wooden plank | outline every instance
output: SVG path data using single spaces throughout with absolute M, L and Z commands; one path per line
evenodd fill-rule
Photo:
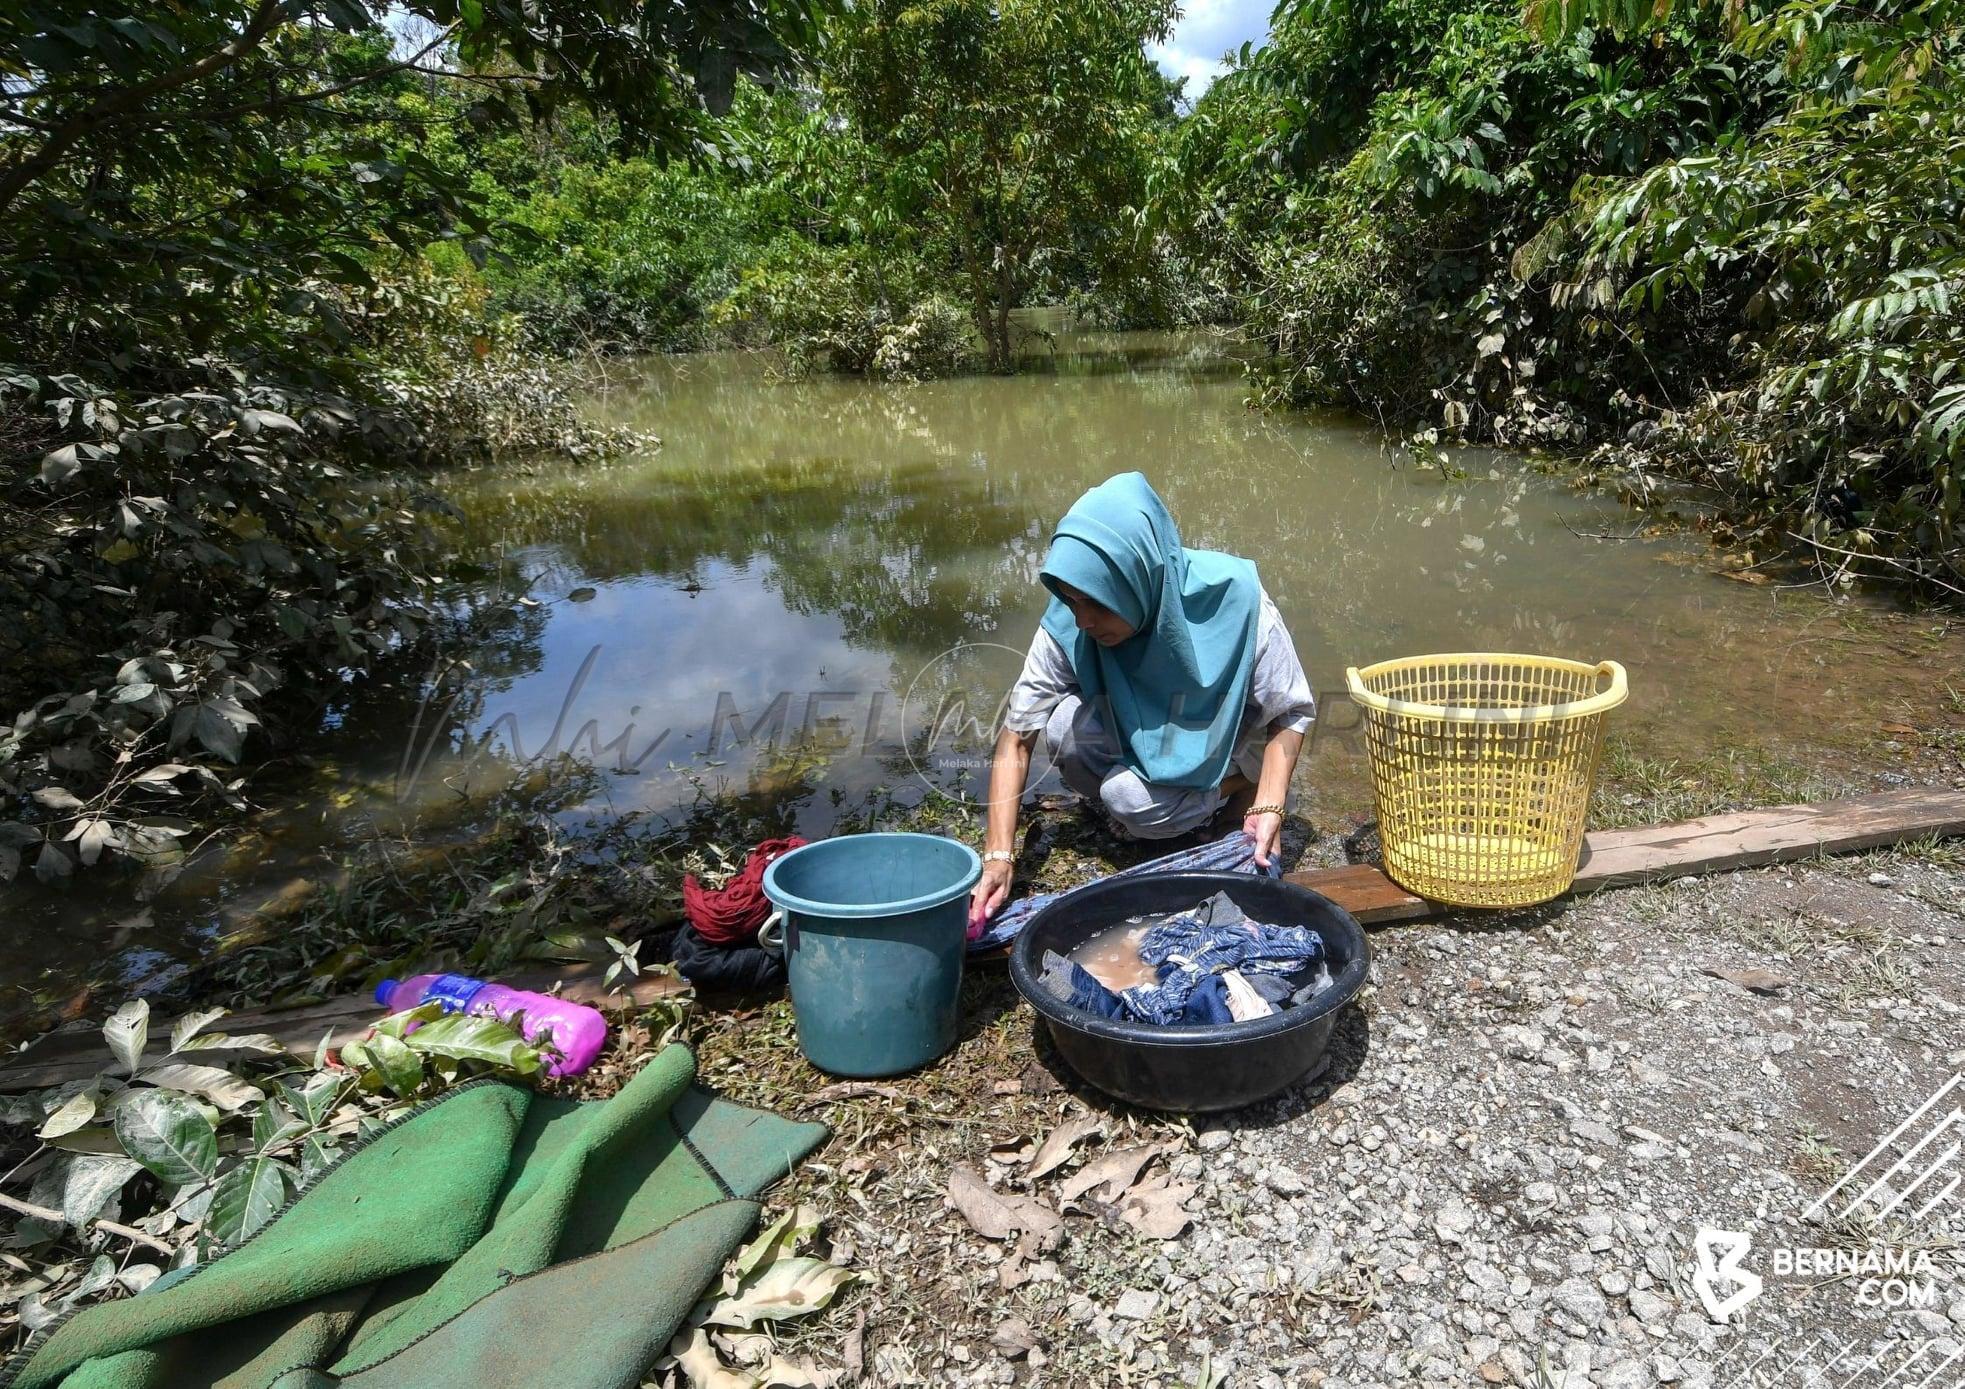
M 1411 894 L 1390 879 L 1377 867 L 1365 863 L 1341 867 L 1301 871 L 1284 875 L 1286 880 L 1320 893 L 1347 910 L 1363 924 L 1376 924 L 1425 918 L 1440 910 L 1439 905 Z
M 227 1015 L 213 1029 L 237 1034 L 264 1033 L 272 1035 L 294 1056 L 309 1060 L 325 1034 L 333 1047 L 360 1036 L 383 1012 L 370 993 L 344 995 L 302 1007 L 243 1011 Z M 48 1087 L 88 1078 L 110 1067 L 112 1057 L 102 1042 L 98 1024 L 60 1029 L 37 1041 L 14 1061 L 0 1068 L 0 1093 Z M 600 981 L 605 967 L 587 961 L 520 971 L 503 981 L 517 988 L 546 992 L 561 983 L 561 997 L 597 1005 L 618 992 L 628 993 L 638 1005 L 646 1006 L 688 987 L 684 981 L 667 974 L 645 976 L 621 991 L 604 989 Z M 151 1036 L 168 1037 L 169 1021 L 152 1021 Z
M 1589 833 L 1571 894 L 1861 850 L 1923 838 L 1965 835 L 1965 790 L 1917 788 L 1812 804 L 1787 805 L 1649 826 Z M 1327 895 L 1366 924 L 1418 919 L 1451 910 L 1406 892 L 1374 866 L 1356 865 L 1288 873 L 1287 880 Z
M 1598 832 L 1588 835 L 1574 890 L 1584 891 L 1814 857 L 1819 854 L 1854 852 L 1922 838 L 1965 835 L 1965 790 L 1915 788 L 1812 804 L 1790 805 L 1691 820 L 1668 825 Z

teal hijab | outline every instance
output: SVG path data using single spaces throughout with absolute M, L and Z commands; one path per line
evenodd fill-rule
M 1039 578 L 1053 594 L 1042 623 L 1064 648 L 1085 699 L 1120 740 L 1125 763 L 1151 784 L 1191 788 L 1216 787 L 1226 774 L 1252 680 L 1261 592 L 1254 563 L 1237 556 L 1183 548 L 1173 517 L 1142 474 L 1134 472 L 1114 477 L 1083 495 L 1059 523 Z M 1110 649 L 1078 630 L 1069 608 L 1057 594 L 1062 582 L 1124 617 L 1135 635 Z

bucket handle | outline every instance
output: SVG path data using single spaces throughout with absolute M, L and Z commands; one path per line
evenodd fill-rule
M 797 945 L 796 931 L 785 911 L 780 908 L 774 909 L 758 929 L 757 940 L 759 947 L 772 955 L 783 957 L 788 948 L 795 950 Z

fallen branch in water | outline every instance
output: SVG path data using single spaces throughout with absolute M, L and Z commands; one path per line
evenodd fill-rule
M 1578 538 L 1617 541 L 1627 541 L 1643 537 L 1644 526 L 1641 522 L 1638 528 L 1628 535 L 1620 535 L 1599 531 L 1591 532 L 1579 531 L 1567 521 L 1559 512 L 1557 518 L 1567 531 Z
M 1791 538 L 1805 543 L 1819 550 L 1861 561 L 1879 561 L 1903 571 L 1918 579 L 1922 579 L 1956 596 L 1965 597 L 1965 589 L 1952 584 L 1921 568 L 1884 554 L 1866 554 L 1837 547 L 1790 530 L 1786 532 Z

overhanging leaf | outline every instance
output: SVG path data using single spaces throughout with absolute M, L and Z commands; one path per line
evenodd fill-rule
M 424 1077 L 424 1062 L 404 1041 L 384 1033 L 379 1033 L 364 1044 L 369 1058 L 390 1090 L 400 1096 L 408 1096 L 418 1088 Z
M 406 1037 L 407 1046 L 420 1053 L 453 1059 L 478 1061 L 527 1075 L 537 1072 L 543 1063 L 540 1052 L 511 1027 L 495 1018 L 450 1012 L 422 1025 Z
M 278 1055 L 286 1050 L 278 1039 L 267 1033 L 248 1034 L 201 1033 L 173 1050 L 193 1053 L 215 1051 Z
M 221 1007 L 188 1013 L 177 1020 L 172 1027 L 170 1045 L 173 1053 L 184 1049 L 186 1045 L 212 1023 L 227 1015 L 228 1010 Z
M 45 1140 L 57 1138 L 75 1131 L 85 1126 L 95 1117 L 98 1107 L 98 1094 L 92 1086 L 73 1095 L 48 1116 L 38 1130 L 38 1136 Z
M 230 1169 L 216 1184 L 204 1229 L 214 1243 L 229 1245 L 249 1237 L 279 1210 L 286 1200 L 288 1191 L 287 1175 L 284 1165 L 270 1158 L 253 1155 Z
M 254 1116 L 252 1138 L 254 1149 L 262 1153 L 309 1130 L 310 1124 L 279 1099 L 269 1099 Z
M 65 1312 L 71 1310 L 93 1296 L 114 1281 L 117 1271 L 117 1261 L 107 1255 L 98 1255 L 80 1281 L 65 1293 L 56 1305 L 58 1310 Z
M 140 999 L 123 1004 L 102 1027 L 103 1037 L 114 1056 L 126 1072 L 133 1075 L 140 1066 L 148 1035 L 149 1005 Z
M 193 731 L 200 744 L 210 752 L 232 763 L 239 762 L 243 749 L 244 727 L 230 722 L 210 704 L 197 705 L 193 718 Z
M 313 1126 L 318 1127 L 326 1123 L 346 1084 L 342 1076 L 324 1070 L 316 1073 L 301 1087 L 297 1089 L 283 1082 L 276 1082 L 279 1092 L 296 1113 L 302 1116 Z
M 263 1099 L 263 1091 L 220 1067 L 183 1063 L 170 1063 L 145 1069 L 137 1078 L 145 1083 L 188 1094 L 202 1095 L 222 1110 L 235 1111 Z
M 446 1015 L 441 1003 L 429 1002 L 405 1011 L 388 1015 L 376 1022 L 373 1029 L 376 1034 L 404 1038 L 412 1026 L 434 1021 Z
M 48 1139 L 50 1146 L 66 1152 L 123 1155 L 124 1150 L 112 1127 L 104 1123 L 97 1123 Z
M 130 1179 L 143 1169 L 142 1164 L 130 1158 L 112 1155 L 78 1154 L 69 1158 L 62 1191 L 62 1210 L 64 1219 L 72 1228 L 82 1229 L 99 1216 L 110 1201 Z
M 217 1163 L 217 1137 L 213 1125 L 191 1101 L 171 1091 L 146 1089 L 137 1091 L 115 1111 L 114 1130 L 126 1153 L 168 1184 L 181 1185 L 211 1178 Z
M 77 843 L 78 856 L 84 865 L 93 866 L 99 859 L 104 848 L 120 848 L 122 840 L 115 828 L 106 818 L 90 817 L 78 821 L 67 837 Z

